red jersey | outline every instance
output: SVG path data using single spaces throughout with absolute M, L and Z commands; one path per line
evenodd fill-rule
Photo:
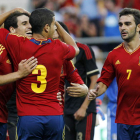
M 14 69 L 15 71 L 18 70 L 18 64 L 21 60 L 30 58 L 32 56 L 36 57 L 38 60 L 38 64 L 35 70 L 29 75 L 27 77 L 20 80 L 16 82 L 17 94 L 17 108 L 18 114 L 19 116 L 36 115 L 40 115 L 44 116 L 49 115 L 59 115 L 63 114 L 63 110 L 59 104 L 58 100 L 56 98 L 58 90 L 60 78 L 61 68 L 65 59 L 72 59 L 75 55 L 75 49 L 71 46 L 61 42 L 62 41 L 49 39 L 47 40 L 42 40 L 40 41 L 33 38 L 31 39 L 21 36 L 17 37 L 17 35 L 9 34 L 8 35 L 8 31 L 4 29 L 0 29 L 0 42 L 5 45 L 5 46 L 9 53 L 13 61 Z
M 0 86 L 0 122 L 3 123 L 7 123 L 8 114 L 8 110 L 7 109 L 6 104 L 10 98 L 14 90 L 14 84 L 10 83 L 12 84 L 8 84 L 6 85 Z M 8 57 L 7 52 L 5 48 L 1 43 L 0 45 L 0 75 L 4 75 L 12 72 L 12 68 L 11 63 Z
M 111 51 L 108 55 L 103 67 L 102 71 L 101 76 L 98 80 L 98 82 L 102 82 L 106 85 L 109 86 L 112 81 L 116 75 L 118 87 L 118 98 L 117 102 L 116 123 L 119 123 L 131 125 L 140 125 L 140 82 L 139 84 L 140 78 L 140 46 L 133 52 L 131 53 L 127 51 L 124 47 L 124 45 L 123 43 Z
M 63 94 L 64 96 L 64 90 L 65 78 L 69 83 L 73 83 L 84 84 L 83 80 L 81 79 L 80 75 L 79 75 L 77 70 L 73 64 L 72 61 L 69 61 L 65 60 L 63 65 L 61 69 L 60 81 L 59 88 L 60 93 L 61 91 L 62 101 L 62 108 L 64 108 L 64 102 L 63 98 L 64 100 Z

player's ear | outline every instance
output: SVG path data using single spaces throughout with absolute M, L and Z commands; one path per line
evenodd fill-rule
M 139 33 L 140 29 L 140 24 L 138 24 L 137 26 L 137 30 Z
M 15 33 L 16 31 L 14 27 L 13 29 L 12 25 L 9 29 L 11 33 Z
M 44 27 L 45 32 L 49 32 L 50 27 L 47 23 Z

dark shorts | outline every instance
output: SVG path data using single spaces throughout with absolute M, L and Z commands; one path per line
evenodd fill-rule
M 10 140 L 14 140 L 17 139 L 17 123 L 18 117 L 16 112 L 9 111 L 8 114 L 8 121 L 7 126 Z
M 63 116 L 61 115 L 57 115 L 59 116 L 20 116 L 18 121 L 17 130 L 18 136 L 18 140 L 50 140 L 62 140 L 62 134 L 64 125 Z
M 122 124 L 118 123 L 117 126 L 117 140 L 140 140 L 140 125 L 130 125 Z
M 6 140 L 6 136 L 7 128 L 7 123 L 0 123 L 0 140 Z
M 96 114 L 92 113 L 91 113 L 87 115 L 84 119 L 80 121 L 76 121 L 73 116 L 74 115 L 64 115 L 65 128 L 64 129 L 64 136 L 62 136 L 66 139 L 64 140 L 93 140 L 94 132 L 95 122 L 96 118 Z

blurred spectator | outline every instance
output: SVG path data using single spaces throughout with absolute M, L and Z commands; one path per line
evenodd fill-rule
M 78 18 L 77 15 L 76 8 L 74 7 L 64 7 L 66 8 L 62 8 L 60 11 L 63 16 L 63 20 L 67 27 L 68 27 L 69 31 L 73 38 L 74 37 L 76 36 L 76 31 L 78 30 L 78 26 L 79 26 L 77 23 Z
M 45 7 L 44 6 L 47 0 L 31 0 L 32 5 L 34 9 Z
M 61 2 L 61 8 L 64 7 L 75 7 L 76 6 L 74 0 L 63 0 L 63 2 Z
M 118 23 L 118 14 L 120 11 L 116 6 L 116 1 L 114 0 L 104 0 L 104 4 L 106 9 L 106 12 L 103 16 L 102 22 L 103 32 L 104 30 L 103 34 L 105 37 L 118 36 L 120 36 L 119 28 Z
M 2 14 L 6 11 L 6 7 L 3 5 L 1 5 L 0 8 L 0 14 Z
M 99 18 L 99 14 L 97 2 L 96 0 L 75 0 L 77 5 L 79 4 L 80 10 L 80 16 L 84 15 L 88 15 L 87 16 L 90 22 L 94 23 L 96 27 L 97 31 L 97 35 L 101 34 L 100 33 L 100 29 Z
M 88 15 L 84 15 L 80 18 L 82 19 L 79 19 L 79 21 L 78 26 L 79 24 L 78 29 L 76 33 L 76 36 L 79 37 L 92 37 L 97 36 L 97 29 L 94 23 L 90 22 L 87 16 Z
M 52 10 L 54 12 L 55 16 L 55 20 L 58 21 L 63 21 L 63 17 L 60 13 L 59 11 L 58 13 L 59 7 L 60 6 L 58 2 L 54 2 L 53 0 L 47 0 L 47 2 L 46 2 L 44 7 L 46 7 L 48 9 Z

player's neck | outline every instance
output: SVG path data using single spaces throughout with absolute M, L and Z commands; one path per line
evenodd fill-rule
M 132 52 L 137 49 L 140 45 L 140 39 L 137 37 L 132 40 L 133 41 L 128 42 L 124 41 L 124 47 L 130 52 Z
M 38 40 L 43 40 L 41 39 L 46 40 L 49 38 L 43 36 L 43 35 L 37 33 L 33 33 L 33 38 L 34 38 Z

